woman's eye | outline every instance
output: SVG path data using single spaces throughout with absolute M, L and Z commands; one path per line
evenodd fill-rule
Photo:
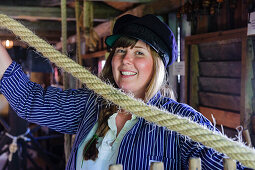
M 144 55 L 144 53 L 143 52 L 137 51 L 136 54 L 139 55 Z
M 116 51 L 114 52 L 119 53 L 125 53 L 125 50 L 123 49 L 116 49 Z

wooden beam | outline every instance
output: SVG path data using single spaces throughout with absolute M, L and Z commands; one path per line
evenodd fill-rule
M 223 40 L 206 43 L 201 43 L 199 44 L 200 56 L 200 60 L 203 61 L 241 61 L 241 53 L 242 49 L 241 44 L 241 38 L 237 38 L 239 39 Z
M 83 59 L 94 58 L 100 58 L 105 56 L 106 50 L 102 50 L 104 51 L 98 51 L 96 52 L 83 55 L 82 56 Z
M 226 31 L 222 31 L 210 33 L 201 34 L 197 35 L 190 36 L 185 38 L 185 43 L 188 44 L 196 44 L 210 42 L 222 40 L 233 39 L 241 38 L 246 36 L 247 32 L 247 28 L 240 28 L 242 29 L 238 29 Z
M 15 19 L 19 19 L 31 21 L 46 20 L 57 21 L 61 21 L 61 9 L 58 7 L 48 7 L 28 6 L 4 6 L 0 5 L 0 9 L 1 13 L 3 13 Z M 121 11 L 115 9 L 107 5 L 98 2 L 94 2 L 94 20 L 97 21 L 106 21 L 106 19 L 119 15 L 120 15 Z M 67 21 L 75 21 L 75 13 L 73 8 L 68 7 L 67 10 Z
M 239 114 L 232 112 L 216 109 L 205 107 L 200 106 L 199 108 L 199 112 L 200 112 L 208 119 L 212 122 L 213 122 L 212 118 L 212 114 L 215 119 L 217 125 L 222 125 L 230 128 L 234 128 L 234 129 L 239 126 L 240 126 L 240 114 Z
M 0 11 L 5 14 L 15 19 L 22 19 L 32 21 L 42 20 L 46 20 L 61 21 L 61 9 L 58 7 L 40 7 L 22 6 L 0 6 Z M 74 12 L 75 11 L 71 8 L 67 8 L 67 20 L 70 21 L 75 21 Z

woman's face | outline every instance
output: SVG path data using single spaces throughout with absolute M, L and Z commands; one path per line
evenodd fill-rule
M 134 97 L 144 99 L 145 95 L 145 91 L 152 77 L 153 71 L 153 60 L 149 46 L 147 46 L 144 42 L 139 40 L 135 45 L 133 48 L 129 47 L 124 48 L 120 47 L 116 48 L 116 49 L 111 62 L 113 75 L 115 81 L 119 88 L 123 89 L 125 92 L 130 93 L 130 92 L 134 94 Z

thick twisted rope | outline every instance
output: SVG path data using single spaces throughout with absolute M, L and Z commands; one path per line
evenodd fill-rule
M 146 105 L 145 103 L 139 100 L 133 98 L 125 94 L 119 90 L 114 89 L 111 85 L 108 85 L 104 83 L 97 77 L 93 75 L 87 70 L 67 57 L 56 50 L 50 45 L 43 40 L 39 38 L 21 24 L 5 15 L 0 14 L 0 25 L 5 28 L 11 30 L 14 34 L 18 36 L 24 41 L 28 43 L 29 45 L 34 47 L 52 62 L 66 71 L 70 73 L 75 77 L 79 79 L 81 82 L 85 83 L 88 88 L 91 89 L 106 99 L 118 105 L 124 109 L 140 117 L 142 117 L 149 122 L 153 122 L 158 125 L 167 127 L 169 129 L 180 133 L 181 134 L 189 137 L 193 140 L 199 142 L 208 147 L 210 147 L 220 152 L 225 154 L 231 158 L 237 160 L 246 166 L 251 168 L 255 168 L 255 150 L 246 146 L 243 144 L 229 139 L 225 136 L 218 133 L 210 130 L 205 127 L 194 122 L 189 120 L 188 118 L 184 118 L 159 109 L 155 107 Z

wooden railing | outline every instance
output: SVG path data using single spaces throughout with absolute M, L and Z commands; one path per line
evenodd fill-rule
M 201 159 L 199 158 L 190 158 L 189 163 L 189 170 L 201 170 Z M 224 158 L 223 165 L 224 163 L 224 170 L 236 170 L 236 163 L 235 161 L 228 158 Z M 163 162 L 153 162 L 152 164 L 151 162 L 150 170 L 164 170 L 164 167 Z M 120 164 L 116 165 L 111 165 L 109 168 L 109 170 L 123 170 L 123 166 Z

